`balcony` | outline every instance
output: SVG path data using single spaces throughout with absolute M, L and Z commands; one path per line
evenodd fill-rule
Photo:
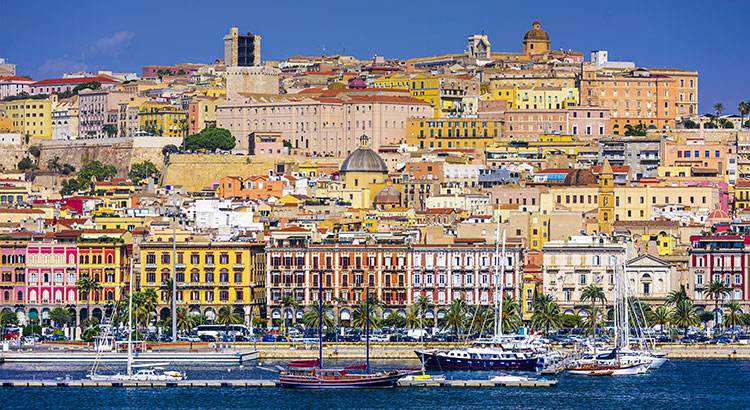
M 238 270 L 243 270 L 245 267 L 246 266 L 242 263 L 237 263 L 233 264 L 233 269 Z
M 145 266 L 146 269 L 156 269 L 157 267 L 158 266 L 154 263 L 146 263 Z
M 183 271 L 186 267 L 187 266 L 183 263 L 177 263 L 176 265 L 175 263 L 175 268 L 178 269 L 183 269 Z
M 213 263 L 205 263 L 203 266 L 204 269 L 215 269 L 215 264 Z
M 226 281 L 221 281 L 223 282 L 219 282 L 218 285 L 220 287 L 228 287 L 230 286 L 230 282 Z

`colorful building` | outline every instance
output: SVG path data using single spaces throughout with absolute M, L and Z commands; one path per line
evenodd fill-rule
M 151 131 L 160 136 L 169 137 L 183 137 L 188 130 L 187 118 L 186 113 L 176 106 L 168 103 L 148 102 L 141 105 L 139 112 L 139 126 L 141 131 Z
M 503 120 L 495 119 L 481 119 L 471 118 L 449 119 L 414 119 L 407 121 L 406 134 L 406 142 L 421 149 L 444 148 L 466 148 L 482 150 L 494 145 L 502 137 Z
M 26 99 L 8 102 L 5 106 L 5 114 L 10 121 L 12 121 L 14 131 L 28 137 L 30 141 L 37 141 L 51 139 L 52 135 L 51 101 L 47 99 Z

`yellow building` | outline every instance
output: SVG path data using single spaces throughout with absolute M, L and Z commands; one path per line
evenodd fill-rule
M 123 229 L 131 232 L 135 228 L 144 226 L 144 219 L 139 217 L 121 217 L 101 216 L 94 217 L 94 225 L 99 229 Z
M 5 108 L 5 114 L 12 123 L 14 131 L 28 137 L 30 142 L 44 140 L 52 139 L 51 120 L 51 101 L 47 99 L 26 99 L 24 100 L 18 100 L 6 103 Z
M 388 169 L 382 158 L 369 147 L 369 138 L 363 134 L 360 141 L 360 147 L 349 155 L 343 162 L 339 171 L 343 185 L 342 184 L 341 196 L 343 200 L 349 202 L 352 208 L 361 209 L 370 208 L 374 197 L 386 184 L 388 173 Z
M 160 136 L 171 137 L 175 137 L 184 136 L 188 129 L 187 116 L 185 112 L 179 109 L 179 107 L 169 104 L 154 102 L 148 102 L 141 105 L 139 112 L 139 126 L 142 131 L 150 131 Z
M 750 208 L 750 180 L 738 180 L 735 185 L 734 192 L 734 197 L 735 209 L 746 209 Z
M 579 105 L 579 90 L 575 87 L 567 87 L 515 86 L 497 83 L 495 87 L 491 86 L 488 94 L 482 96 L 482 100 L 488 100 L 507 101 L 508 105 L 508 109 L 563 109 L 567 107 Z
M 608 159 L 605 158 L 599 177 L 598 212 L 598 231 L 611 236 L 613 230 L 614 208 L 615 197 L 614 194 L 614 180 L 613 171 Z
M 461 119 L 437 119 L 433 120 L 415 119 L 407 121 L 407 132 L 406 142 L 421 149 L 434 148 L 453 148 L 482 149 L 493 146 L 502 134 L 503 121 L 499 119 L 478 119 L 465 118 Z
M 197 98 L 188 104 L 188 134 L 195 134 L 201 131 L 211 124 L 216 125 L 216 109 L 217 105 L 226 102 L 225 98 Z
M 175 297 L 178 308 L 183 307 L 191 314 L 203 314 L 210 320 L 215 319 L 221 307 L 231 306 L 249 323 L 251 314 L 256 314 L 264 310 L 265 300 L 265 269 L 264 244 L 239 242 L 191 242 L 177 243 L 175 264 L 177 290 Z M 164 286 L 172 277 L 172 243 L 147 241 L 140 245 L 140 256 L 141 266 L 140 289 L 153 288 L 158 292 L 157 307 L 158 315 L 162 320 L 170 316 L 171 291 Z
M 440 82 L 438 77 L 429 75 L 419 74 L 411 79 L 410 84 L 410 88 L 411 96 L 431 104 L 434 110 L 434 118 L 439 118 L 441 110 L 440 93 Z
M 412 76 L 407 74 L 394 74 L 392 75 L 386 75 L 376 78 L 373 82 L 373 87 L 376 88 L 401 89 L 410 89 L 410 81 Z

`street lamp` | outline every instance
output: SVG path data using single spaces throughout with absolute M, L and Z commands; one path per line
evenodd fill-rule
M 177 218 L 179 218 L 179 206 L 173 199 L 172 204 L 174 211 L 166 213 L 168 217 L 172 218 L 173 237 L 172 240 L 172 289 L 171 305 L 172 315 L 172 342 L 177 342 L 176 304 L 176 232 Z

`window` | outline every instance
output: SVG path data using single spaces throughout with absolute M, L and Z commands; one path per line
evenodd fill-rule
M 579 284 L 581 285 L 585 285 L 586 283 L 586 275 L 584 274 L 580 274 L 579 279 Z

